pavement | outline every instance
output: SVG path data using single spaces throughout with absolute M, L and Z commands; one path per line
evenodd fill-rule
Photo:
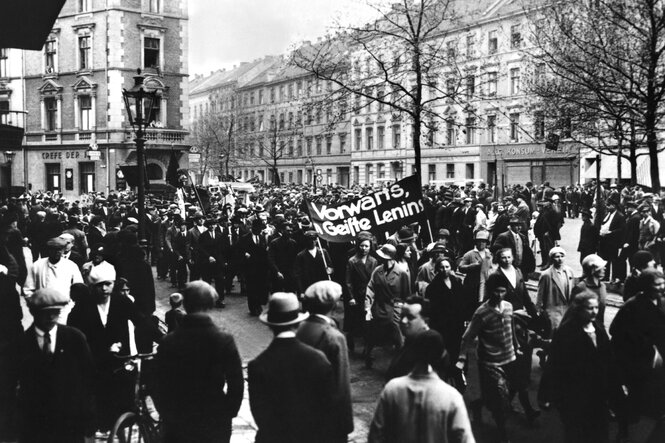
M 351 384 L 355 430 L 349 437 L 349 442 L 366 442 L 377 399 L 385 383 L 385 374 L 393 352 L 390 348 L 379 348 L 374 351 L 375 361 L 372 369 L 366 369 L 360 354 L 362 347 L 357 345 L 356 353 L 351 355 Z M 215 323 L 233 334 L 237 343 L 245 371 L 245 380 L 247 363 L 255 357 L 267 347 L 272 338 L 271 331 L 255 317 L 249 315 L 245 298 L 239 295 L 237 282 L 232 294 L 226 298 L 226 308 L 214 310 L 211 315 Z M 556 412 L 552 410 L 542 411 L 542 415 L 533 426 L 529 426 L 526 422 L 517 401 L 515 401 L 515 413 L 509 418 L 508 425 L 510 438 L 513 443 L 555 443 L 563 440 L 561 426 Z M 232 443 L 253 443 L 257 429 L 250 410 L 247 386 L 246 386 L 240 411 L 233 423 Z M 576 275 L 581 275 L 579 255 L 576 251 L 581 224 L 581 220 L 566 219 L 561 232 L 562 238 L 561 245 L 568 253 L 566 263 L 572 267 Z M 496 429 L 488 413 L 484 411 L 483 422 L 472 424 L 476 441 L 491 443 L 496 442 Z M 155 279 L 157 298 L 157 307 L 156 314 L 161 318 L 170 307 L 168 303 L 168 296 L 174 291 L 168 282 Z M 467 376 L 469 385 L 464 396 L 468 406 L 470 401 L 479 397 L 476 361 L 472 356 L 470 360 L 470 368 Z M 609 294 L 605 322 L 608 327 L 621 304 L 620 294 Z M 538 365 L 537 358 L 534 358 L 531 384 L 529 390 L 532 402 L 535 406 L 536 393 L 542 371 Z M 26 327 L 32 322 L 26 308 L 24 322 Z M 537 286 L 537 280 L 531 280 L 528 286 L 533 289 Z M 638 438 L 630 440 L 634 443 L 640 443 Z M 341 311 L 335 315 L 341 318 Z M 611 435 L 615 435 L 613 427 Z

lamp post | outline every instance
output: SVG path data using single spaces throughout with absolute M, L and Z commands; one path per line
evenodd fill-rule
M 134 78 L 134 86 L 128 90 L 123 88 L 123 97 L 126 111 L 128 115 L 130 123 L 135 133 L 135 137 L 138 173 L 138 182 L 137 186 L 138 194 L 139 240 L 140 246 L 145 249 L 147 245 L 145 219 L 145 179 L 146 175 L 145 166 L 145 140 L 144 136 L 145 130 L 149 122 L 149 118 L 156 95 L 156 91 L 152 91 L 147 89 L 144 84 L 145 77 L 141 74 L 141 70 L 137 69 L 137 74 Z
M 12 190 L 12 165 L 16 154 L 14 151 L 8 150 L 9 151 L 4 151 L 4 153 L 5 159 L 9 166 L 8 189 L 8 197 L 11 196 Z

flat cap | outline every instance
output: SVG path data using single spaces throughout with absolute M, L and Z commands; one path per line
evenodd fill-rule
M 53 288 L 43 288 L 34 292 L 27 300 L 28 306 L 32 309 L 59 309 L 68 304 L 70 300 L 69 296 Z

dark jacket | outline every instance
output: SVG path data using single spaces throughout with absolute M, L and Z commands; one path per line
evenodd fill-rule
M 331 266 L 331 259 L 325 248 L 322 255 L 322 250 L 317 248 L 316 257 L 312 256 L 307 249 L 303 250 L 297 254 L 294 266 L 294 271 L 298 293 L 304 293 L 307 288 L 312 284 L 316 282 L 329 279 L 326 270 L 326 266 Z
M 529 245 L 528 240 L 524 234 L 520 233 L 520 237 L 522 240 L 523 252 L 522 261 L 519 266 L 519 268 L 522 272 L 523 275 L 528 275 L 535 270 L 535 258 Z M 497 236 L 490 250 L 494 254 L 499 250 L 505 248 L 510 248 L 513 253 L 513 257 L 516 257 L 516 252 L 515 241 L 513 237 L 513 233 L 511 231 L 507 231 Z
M 330 440 L 333 422 L 330 412 L 335 386 L 332 367 L 323 353 L 301 342 L 295 338 L 275 338 L 264 352 L 248 364 L 248 385 L 251 411 L 258 428 L 255 443 L 310 443 L 314 441 L 322 443 Z
M 166 336 L 159 347 L 155 362 L 156 372 L 156 399 L 167 437 L 186 437 L 187 441 L 206 442 L 220 441 L 214 437 L 220 435 L 225 424 L 237 415 L 243 398 L 244 383 L 240 357 L 233 336 L 219 329 L 207 314 L 188 314 L 182 318 L 180 327 Z M 167 441 L 185 441 L 181 439 Z
M 94 366 L 86 338 L 79 330 L 62 325 L 57 326 L 54 354 L 49 359 L 39 347 L 34 324 L 25 333 L 20 342 L 18 403 L 19 411 L 19 430 L 21 441 L 44 442 L 68 441 L 75 442 L 86 434 L 91 435 L 95 431 L 94 414 L 93 389 Z

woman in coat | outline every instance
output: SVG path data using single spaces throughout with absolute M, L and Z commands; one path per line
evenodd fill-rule
M 608 403 L 611 398 L 611 350 L 608 336 L 599 318 L 599 299 L 597 293 L 590 291 L 582 291 L 575 296 L 552 340 L 550 351 L 549 364 L 553 386 L 553 401 L 559 412 L 563 424 L 566 443 L 604 443 L 609 441 L 608 431 L 609 419 Z
M 355 337 L 364 335 L 365 326 L 365 301 L 367 286 L 369 282 L 372 272 L 378 263 L 376 259 L 369 254 L 372 247 L 371 234 L 362 232 L 357 235 L 356 242 L 355 254 L 348 260 L 345 274 L 347 291 L 346 292 L 347 300 L 345 300 L 344 323 L 344 330 L 347 335 L 348 347 L 352 353 L 355 347 Z

